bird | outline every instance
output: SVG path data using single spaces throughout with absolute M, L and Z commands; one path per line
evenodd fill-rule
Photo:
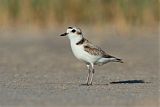
M 118 62 L 123 63 L 122 59 L 112 56 L 108 54 L 98 46 L 93 44 L 88 40 L 85 38 L 84 37 L 81 29 L 77 27 L 73 26 L 74 27 L 68 27 L 65 33 L 64 33 L 59 36 L 67 36 L 69 38 L 72 51 L 75 57 L 86 64 L 88 70 L 88 74 L 87 79 L 85 84 L 89 86 L 90 85 L 92 85 L 93 76 L 95 72 L 95 65 L 103 65 L 110 62 Z

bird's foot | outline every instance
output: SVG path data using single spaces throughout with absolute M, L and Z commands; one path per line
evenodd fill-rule
M 94 85 L 91 83 L 87 83 L 83 84 L 80 85 L 89 86 Z
M 87 83 L 88 86 L 94 85 L 92 83 L 91 81 L 91 83 Z

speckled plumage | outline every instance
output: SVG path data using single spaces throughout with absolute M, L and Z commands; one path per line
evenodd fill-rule
M 123 63 L 124 62 L 120 59 L 115 57 L 108 54 L 99 47 L 93 44 L 83 37 L 83 35 L 81 29 L 76 27 L 68 27 L 67 32 L 66 32 L 60 36 L 68 36 L 68 37 L 70 41 L 72 51 L 75 57 L 84 62 L 85 62 L 89 70 L 89 76 L 87 78 L 87 85 L 88 85 L 92 84 L 92 80 L 94 71 L 94 65 L 101 65 L 105 64 L 109 62 L 119 62 Z M 91 74 L 92 71 L 92 76 Z

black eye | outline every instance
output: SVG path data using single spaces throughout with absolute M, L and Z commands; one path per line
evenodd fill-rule
M 77 31 L 74 29 L 70 32 L 74 32 L 73 33 Z
M 72 27 L 67 27 L 70 29 L 72 29 Z

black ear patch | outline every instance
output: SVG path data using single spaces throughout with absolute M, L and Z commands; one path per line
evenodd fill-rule
M 81 35 L 83 33 L 81 32 L 77 32 L 78 35 Z
M 75 33 L 77 31 L 74 29 L 70 32 Z

